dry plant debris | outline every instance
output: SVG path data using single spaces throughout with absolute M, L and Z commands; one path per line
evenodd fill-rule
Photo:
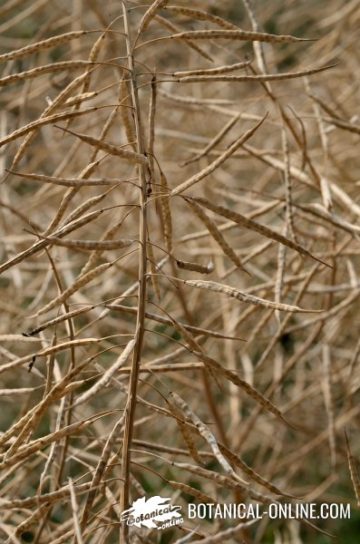
M 252 1 L 170 0 L 5 1 L 0 5 L 0 178 L 0 406 L 0 542 L 46 544 L 236 543 L 326 543 L 331 535 L 349 534 L 347 542 L 359 534 L 360 383 L 359 300 L 360 227 L 359 98 L 358 34 L 360 15 L 359 0 Z M 248 503 L 316 502 L 351 503 L 353 515 L 350 521 L 234 520 L 185 519 L 183 524 L 163 532 L 121 524 L 121 515 L 137 498 L 161 495 L 186 509 L 189 502 Z

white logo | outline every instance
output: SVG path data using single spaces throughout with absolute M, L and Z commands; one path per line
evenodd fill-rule
M 139 528 L 146 527 L 149 529 L 156 529 L 160 530 L 180 524 L 184 521 L 180 512 L 182 506 L 174 506 L 170 504 L 170 498 L 163 498 L 159 496 L 155 496 L 146 500 L 146 497 L 142 497 L 134 501 L 131 507 L 123 512 L 121 515 L 121 522 L 125 522 L 128 526 L 134 526 Z

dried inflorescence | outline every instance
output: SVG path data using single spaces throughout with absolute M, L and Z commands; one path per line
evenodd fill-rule
M 346 502 L 359 506 L 359 344 L 355 313 L 358 300 L 359 223 L 357 146 L 360 129 L 356 114 L 357 68 L 352 47 L 360 20 L 357 2 L 293 3 L 235 1 L 214 2 L 122 1 L 57 2 L 8 0 L 0 8 L 2 40 L 0 55 L 1 120 L 0 251 L 0 426 L 1 542 L 23 541 L 85 544 L 139 542 L 274 542 L 317 542 L 318 530 L 341 534 L 342 521 L 256 521 L 186 519 L 187 502 L 245 503 Z M 162 533 L 121 524 L 121 515 L 138 497 L 171 497 L 183 507 L 184 524 Z

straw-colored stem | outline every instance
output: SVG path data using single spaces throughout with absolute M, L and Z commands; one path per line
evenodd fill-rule
M 139 368 L 143 342 L 146 302 L 147 280 L 146 282 L 147 260 L 147 192 L 146 167 L 144 163 L 140 163 L 138 169 L 141 186 L 140 197 L 140 218 L 139 235 L 140 245 L 138 269 L 138 306 L 135 335 L 135 342 L 132 360 L 132 369 L 130 375 L 127 400 L 125 410 L 125 418 L 121 468 L 122 490 L 120 503 L 121 511 L 127 510 L 129 503 L 130 481 L 130 450 L 133 436 Z M 130 38 L 130 32 L 126 2 L 122 0 L 122 7 L 126 37 L 126 46 L 128 58 L 128 66 L 130 74 L 131 99 L 133 108 L 137 141 L 137 154 L 144 156 L 145 145 L 140 113 L 137 83 L 134 68 L 134 60 Z M 120 541 L 128 543 L 128 527 L 123 523 L 120 527 Z

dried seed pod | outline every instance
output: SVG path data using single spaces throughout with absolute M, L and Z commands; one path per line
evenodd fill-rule
M 171 254 L 172 248 L 172 230 L 173 232 L 172 224 L 172 220 L 170 203 L 169 190 L 167 179 L 164 173 L 160 170 L 160 178 L 161 192 L 164 193 L 164 196 L 160 196 L 158 200 L 160 207 L 162 219 L 162 223 L 167 251 Z
M 128 247 L 136 241 L 132 239 L 114 240 L 108 241 L 86 240 L 66 240 L 56 237 L 52 236 L 46 237 L 41 235 L 37 235 L 41 238 L 46 240 L 50 242 L 51 244 L 74 249 L 78 249 L 88 251 L 99 250 L 114 250 L 123 248 Z
M 238 340 L 243 341 L 245 340 L 239 337 L 225 335 L 215 331 L 193 326 L 177 321 L 177 323 L 186 329 L 194 334 L 207 336 L 231 340 Z M 133 307 L 126 306 L 118 304 L 107 304 L 106 306 L 107 308 L 135 315 L 137 314 L 137 308 Z M 145 317 L 151 320 L 161 323 L 173 325 L 174 321 L 168 318 L 155 314 L 149 312 L 145 312 Z
M 294 42 L 315 41 L 311 39 L 301 38 L 289 35 L 277 35 L 259 32 L 247 31 L 238 29 L 234 30 L 198 30 L 182 32 L 181 33 L 170 36 L 170 38 L 175 39 L 226 39 L 248 41 L 253 41 L 273 43 L 289 43 Z
M 242 114 L 238 114 L 233 117 L 209 143 L 200 153 L 196 154 L 193 158 L 188 160 L 184 162 L 184 166 L 192 163 L 198 160 L 209 153 L 226 135 L 237 122 L 240 118 Z
M 56 123 L 54 122 L 70 119 L 86 114 L 97 112 L 102 108 L 96 107 L 92 107 L 87 109 L 73 112 L 64 112 L 55 114 L 45 117 L 36 120 L 16 130 L 4 137 L 0 139 L 0 147 L 22 136 L 26 135 L 34 130 L 46 125 Z
M 0 463 L 0 469 L 2 470 L 11 467 L 23 459 L 25 459 L 53 442 L 57 442 L 66 436 L 77 434 L 83 431 L 96 420 L 100 416 L 93 416 L 93 417 L 77 422 L 73 423 L 36 440 L 19 448 L 18 452 L 9 458 Z
M 96 494 L 96 490 L 101 481 L 103 475 L 107 467 L 107 464 L 109 460 L 116 440 L 122 429 L 125 417 L 123 414 L 116 423 L 110 433 L 102 450 L 100 458 L 98 461 L 91 483 L 91 489 L 87 496 L 85 505 L 81 521 L 81 526 L 83 529 L 86 524 Z
M 92 91 L 94 92 L 84 92 L 76 96 L 68 98 L 65 102 L 64 105 L 68 107 L 70 106 L 74 106 L 74 105 L 78 106 L 83 102 L 89 100 L 98 96 L 98 92 Z
M 202 10 L 196 9 L 180 6 L 165 6 L 166 11 L 177 13 L 187 16 L 192 19 L 213 23 L 220 27 L 230 30 L 238 30 L 238 27 L 234 24 L 218 16 L 208 12 Z
M 148 26 L 151 21 L 155 16 L 157 11 L 162 8 L 165 7 L 169 0 L 155 0 L 145 13 L 142 18 L 139 25 L 138 34 L 139 35 L 144 31 L 146 30 Z
M 189 485 L 171 480 L 167 481 L 167 482 L 170 486 L 196 498 L 199 502 L 204 503 L 216 503 L 216 501 L 215 500 L 204 493 L 193 487 Z
M 16 83 L 23 80 L 35 78 L 45 74 L 57 72 L 67 70 L 73 69 L 77 69 L 89 66 L 93 66 L 93 63 L 83 60 L 79 60 L 75 61 L 64 61 L 36 67 L 30 70 L 25 71 L 18 73 L 9 75 L 4 77 L 0 79 L 0 87 L 5 86 L 9 84 Z
M 213 221 L 206 215 L 201 207 L 194 200 L 186 199 L 187 202 L 193 211 L 200 219 L 204 224 L 213 238 L 217 243 L 220 247 L 225 255 L 229 257 L 234 264 L 239 268 L 247 272 L 242 263 L 240 259 L 235 252 L 227 242 L 217 227 L 214 221 Z
M 66 224 L 82 216 L 90 209 L 98 204 L 106 198 L 112 189 L 108 189 L 110 190 L 105 191 L 99 195 L 88 199 L 83 202 L 72 211 L 66 218 L 64 222 Z
M 66 86 L 52 102 L 43 112 L 40 117 L 41 118 L 47 117 L 63 103 L 64 103 L 69 96 L 84 80 L 86 74 L 82 74 L 77 77 Z M 37 132 L 37 127 L 28 134 L 26 136 L 23 141 L 20 145 L 10 166 L 10 170 L 14 169 L 20 161 L 26 150 L 33 140 Z
M 292 495 L 285 493 L 273 484 L 269 482 L 262 477 L 242 460 L 239 455 L 235 454 L 222 444 L 219 444 L 219 447 L 222 452 L 229 460 L 231 462 L 242 470 L 249 478 L 268 490 L 277 495 L 286 497 L 291 498 L 297 498 Z
M 245 491 L 249 490 L 247 488 L 250 484 L 244 480 L 242 480 L 238 476 L 236 480 L 226 475 L 221 474 L 218 472 L 213 471 L 200 466 L 195 466 L 188 463 L 183 463 L 172 461 L 171 465 L 177 468 L 189 471 L 189 472 L 205 478 L 207 480 L 209 480 L 224 488 L 228 488 L 232 489 L 237 488 L 243 489 Z
M 211 448 L 217 460 L 224 470 L 226 474 L 232 476 L 236 475 L 232 467 L 224 457 L 221 452 L 215 437 L 208 427 L 201 420 L 190 408 L 184 400 L 175 392 L 171 392 L 169 396 L 175 404 L 196 427 L 200 435 L 207 441 Z
M 64 485 L 58 490 L 47 493 L 42 494 L 38 494 L 33 497 L 27 497 L 24 499 L 1 500 L 1 507 L 5 509 L 22 508 L 31 508 L 40 504 L 51 504 L 59 501 L 63 499 L 67 499 L 69 496 L 69 485 Z M 91 483 L 84 483 L 80 484 L 77 484 L 76 489 L 78 494 L 84 493 L 88 491 L 91 486 Z
M 229 105 L 233 104 L 233 101 L 227 99 L 215 98 L 210 99 L 185 96 L 178 95 L 168 92 L 163 89 L 159 88 L 158 91 L 160 95 L 168 99 L 181 104 L 192 105 L 208 105 L 217 106 Z
M 175 421 L 178 426 L 189 452 L 192 458 L 196 463 L 201 464 L 201 459 L 197 450 L 193 436 L 193 430 L 183 418 L 181 411 L 172 403 L 167 399 L 167 403 L 170 411 L 174 416 Z
M 118 146 L 110 144 L 98 139 L 88 135 L 71 131 L 72 130 L 62 128 L 60 129 L 71 134 L 77 137 L 88 144 L 104 151 L 112 155 L 119 156 L 130 162 L 134 163 L 143 164 L 147 164 L 148 160 L 146 156 L 141 154 L 126 150 Z
M 27 363 L 33 362 L 34 358 L 43 357 L 69 349 L 73 347 L 80 347 L 89 345 L 93 345 L 99 343 L 99 339 L 94 338 L 82 339 L 69 341 L 49 347 L 31 354 L 19 358 L 7 363 L 0 366 L 0 374 L 10 369 L 16 368 L 23 365 Z
M 297 313 L 295 312 L 304 313 L 318 313 L 324 311 L 322 310 L 302 309 L 302 308 L 285 304 L 278 303 L 260 298 L 245 292 L 239 290 L 233 287 L 215 282 L 202 280 L 178 280 L 188 285 L 202 289 L 204 289 L 222 293 L 228 296 L 247 303 L 277 310 Z
M 21 262 L 26 258 L 39 252 L 45 247 L 47 247 L 48 243 L 45 239 L 37 242 L 27 249 L 21 252 L 1 265 L 0 266 L 0 274 L 5 271 L 11 268 L 17 264 Z M 91 212 L 59 229 L 55 234 L 58 236 L 63 236 L 98 218 L 102 214 L 104 210 L 95 210 L 97 211 Z
M 45 322 L 31 330 L 22 334 L 26 337 L 34 336 L 49 327 L 70 319 L 77 316 L 87 312 L 90 310 L 94 309 L 95 306 L 87 306 L 87 307 L 74 310 L 70 312 L 61 315 L 51 320 Z
M 102 388 L 107 386 L 110 381 L 115 373 L 123 366 L 132 352 L 134 348 L 135 344 L 135 340 L 131 339 L 113 365 L 107 370 L 104 373 L 96 383 L 76 399 L 72 407 L 80 405 L 98 393 Z
M 320 263 L 329 266 L 324 261 L 320 260 L 299 244 L 269 228 L 254 221 L 233 210 L 230 210 L 218 204 L 214 204 L 208 200 L 203 198 L 193 198 L 193 200 L 215 213 L 233 221 L 244 228 L 255 231 L 292 249 L 305 256 L 310 257 Z
M 89 34 L 89 31 L 85 31 L 75 31 L 66 33 L 43 40 L 16 50 L 11 52 L 0 55 L 0 62 L 5 62 L 17 59 L 30 54 L 35 53 L 53 47 L 57 47 L 72 40 L 81 38 L 83 36 Z
M 203 274 L 207 274 L 211 273 L 214 269 L 214 265 L 213 262 L 209 262 L 206 266 L 197 263 L 189 262 L 177 259 L 176 258 L 176 263 L 179 268 L 182 269 L 197 272 Z
M 0 446 L 6 443 L 11 437 L 19 435 L 25 425 L 29 424 L 29 421 L 42 415 L 50 404 L 55 401 L 60 399 L 69 393 L 69 387 L 78 387 L 80 382 L 72 382 L 73 378 L 79 374 L 89 362 L 85 362 L 77 366 L 76 368 L 69 372 L 56 384 L 52 388 L 41 401 L 27 412 L 14 424 L 0 436 Z
M 151 279 L 152 285 L 158 301 L 162 300 L 161 299 L 161 296 L 159 284 L 155 258 L 154 256 L 152 243 L 149 241 L 147 244 L 148 261 L 150 265 L 151 275 Z
M 135 151 L 136 147 L 135 143 L 137 139 L 136 137 L 136 133 L 133 114 L 132 111 L 131 101 L 129 98 L 131 93 L 128 80 L 124 74 L 121 80 L 120 84 L 119 97 L 119 101 L 122 106 L 119 110 L 124 127 L 127 141 Z
M 273 81 L 280 81 L 312 75 L 322 72 L 331 68 L 336 65 L 326 65 L 328 66 L 317 68 L 309 69 L 301 71 L 283 73 L 279 74 L 271 74 L 249 75 L 240 76 L 232 75 L 199 75 L 180 77 L 176 80 L 181 83 L 194 82 L 214 82 L 218 81 L 225 82 L 249 82 L 258 81 L 262 82 Z
M 210 76 L 222 74 L 244 68 L 250 65 L 252 61 L 245 61 L 230 65 L 218 66 L 220 67 L 209 69 L 200 69 L 196 70 L 180 71 L 174 72 L 174 77 L 179 77 L 181 78 L 189 76 L 198 76 L 196 75 L 205 76 Z
M 199 54 L 208 61 L 213 62 L 213 58 L 205 51 L 194 42 L 187 38 L 179 38 L 183 43 L 193 50 Z M 163 26 L 176 34 L 181 34 L 181 29 L 170 21 L 158 15 L 157 14 L 156 19 Z
M 172 196 L 178 195 L 197 183 L 210 174 L 223 163 L 243 144 L 253 135 L 266 119 L 267 115 L 264 116 L 255 126 L 247 131 L 234 142 L 224 153 L 205 168 L 187 180 L 171 191 Z
M 100 265 L 86 273 L 78 277 L 74 283 L 60 294 L 39 310 L 36 314 L 36 316 L 42 315 L 52 309 L 66 301 L 69 297 L 91 281 L 95 278 L 103 273 L 111 267 L 115 263 L 105 263 Z
M 89 61 L 90 62 L 95 64 L 97 60 L 106 35 L 105 33 L 102 33 L 99 37 L 95 42 L 91 49 L 88 59 Z M 91 71 L 92 70 L 88 69 L 85 74 L 83 85 L 83 93 L 87 92 L 90 86 L 91 76 Z

